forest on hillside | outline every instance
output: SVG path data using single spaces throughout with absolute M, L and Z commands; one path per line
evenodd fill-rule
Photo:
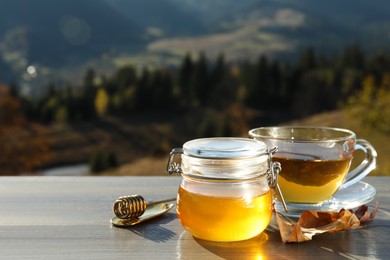
M 196 123 L 203 128 L 198 130 L 197 136 L 240 135 L 240 131 L 228 111 L 234 106 L 236 110 L 248 110 L 260 113 L 264 124 L 282 122 L 344 107 L 361 119 L 363 123 L 382 132 L 390 134 L 390 53 L 379 53 L 370 56 L 366 55 L 358 45 L 350 45 L 339 54 L 325 55 L 317 52 L 311 48 L 304 49 L 295 61 L 276 60 L 265 56 L 259 56 L 256 61 L 226 62 L 222 53 L 216 60 L 210 60 L 203 53 L 195 54 L 187 53 L 179 67 L 140 68 L 134 65 L 128 65 L 119 69 L 113 75 L 97 75 L 93 68 L 87 69 L 82 85 L 57 85 L 52 82 L 43 96 L 33 98 L 21 95 L 17 84 L 0 88 L 0 145 L 5 148 L 0 151 L 0 162 L 1 174 L 23 172 L 36 169 L 44 163 L 50 145 L 38 136 L 45 131 L 45 127 L 58 123 L 71 125 L 76 123 L 97 120 L 106 116 L 124 118 L 144 113 L 155 114 L 163 113 L 172 117 L 198 110 L 207 111 L 201 122 Z M 224 115 L 222 120 L 210 117 L 210 110 Z
M 134 65 L 124 66 L 112 75 L 97 75 L 92 67 L 86 72 L 82 86 L 50 84 L 47 93 L 37 98 L 24 97 L 18 94 L 18 86 L 12 86 L 12 95 L 21 102 L 21 112 L 27 119 L 47 124 L 55 122 L 71 122 L 79 120 L 87 120 L 106 115 L 125 116 L 144 111 L 165 111 L 172 112 L 201 107 L 222 110 L 237 102 L 245 107 L 266 111 L 276 110 L 286 112 L 286 118 L 307 116 L 323 111 L 336 109 L 361 88 L 367 77 L 371 77 L 376 86 L 383 84 L 390 69 L 390 54 L 381 53 L 368 58 L 357 45 L 347 47 L 340 55 L 327 56 L 317 53 L 311 48 L 303 50 L 295 62 L 280 61 L 261 56 L 254 62 L 244 61 L 232 64 L 225 63 L 223 53 L 215 60 L 208 60 L 204 54 L 193 55 L 187 54 L 179 68 L 139 68 Z

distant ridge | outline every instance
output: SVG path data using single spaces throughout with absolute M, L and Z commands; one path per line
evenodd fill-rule
M 0 72 L 0 81 L 26 83 L 25 78 L 26 68 L 31 64 L 47 74 L 38 73 L 38 77 L 27 83 L 31 85 L 43 85 L 61 78 L 61 82 L 81 77 L 74 72 L 81 72 L 83 68 L 102 65 L 102 70 L 112 69 L 127 63 L 136 63 L 142 66 L 147 65 L 160 66 L 178 64 L 186 53 L 191 52 L 195 54 L 205 52 L 211 59 L 223 52 L 228 61 L 235 61 L 267 55 L 278 58 L 293 58 L 301 49 L 309 46 L 320 52 L 337 53 L 347 45 L 358 44 L 368 53 L 390 50 L 390 2 L 386 0 L 377 0 L 373 2 L 362 0 L 331 0 L 327 1 L 283 0 L 95 0 L 2 0 L 0 10 L 0 67 L 9 73 Z

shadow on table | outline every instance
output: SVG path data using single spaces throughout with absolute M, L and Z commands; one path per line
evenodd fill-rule
M 168 241 L 172 239 L 176 236 L 176 233 L 170 230 L 163 227 L 162 225 L 170 222 L 176 218 L 176 213 L 166 213 L 166 214 L 130 227 L 120 227 L 121 229 L 125 229 L 137 235 L 141 236 L 146 239 L 156 242 L 164 242 Z
M 207 252 L 225 259 L 266 259 L 267 252 L 264 251 L 264 245 L 267 244 L 269 239 L 275 240 L 279 234 L 271 229 L 267 229 L 267 231 L 262 233 L 254 238 L 248 240 L 236 242 L 216 242 L 199 239 L 192 236 L 190 232 L 184 231 L 181 233 L 177 242 L 177 259 L 187 259 L 199 254 L 201 255 Z
M 263 245 L 268 241 L 269 237 L 267 233 L 263 232 L 258 236 L 252 239 L 244 241 L 236 242 L 216 242 L 203 240 L 194 238 L 197 243 L 202 247 L 208 251 L 225 259 L 265 259 L 266 252 L 264 252 Z
M 196 253 L 205 253 L 206 251 L 224 259 L 296 259 L 309 258 L 332 259 L 336 258 L 345 259 L 370 259 L 370 257 L 380 257 L 376 259 L 390 259 L 387 254 L 390 252 L 383 248 L 379 248 L 375 241 L 379 238 L 375 237 L 375 232 L 368 232 L 373 230 L 383 228 L 384 224 L 379 222 L 375 225 L 357 230 L 351 230 L 334 233 L 315 236 L 313 240 L 300 243 L 292 243 L 284 244 L 280 237 L 279 231 L 271 226 L 268 227 L 265 232 L 254 238 L 248 240 L 237 242 L 215 242 L 203 240 L 194 237 L 188 232 L 184 232 L 180 236 L 177 247 L 178 259 L 186 259 Z

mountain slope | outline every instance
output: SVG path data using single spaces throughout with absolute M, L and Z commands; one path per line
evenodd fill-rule
M 141 34 L 142 30 L 126 17 L 122 15 L 101 0 L 85 0 L 81 1 L 73 0 L 62 1 L 40 0 L 3 0 L 0 12 L 0 36 L 3 35 L 2 53 L 7 53 L 10 49 L 24 53 L 28 61 L 32 63 L 41 63 L 53 66 L 62 64 L 71 61 L 81 61 L 113 49 L 119 50 L 123 48 L 127 50 L 138 47 L 141 42 Z M 18 44 L 19 50 L 15 45 L 15 40 Z
M 207 31 L 199 11 L 186 8 L 186 6 L 175 2 L 171 0 L 104 0 L 117 10 L 118 12 L 131 19 L 141 27 L 144 28 L 145 32 L 144 36 L 155 37 L 170 36 L 168 37 L 183 35 L 198 35 L 206 32 Z M 154 35 L 150 29 L 158 30 L 159 32 Z
M 349 0 L 341 1 L 331 0 L 326 2 L 317 0 L 311 1 L 298 0 L 294 1 L 284 0 L 246 0 L 234 5 L 229 1 L 209 0 L 201 0 L 197 2 L 190 0 L 185 0 L 186 5 L 194 7 L 199 3 L 198 10 L 202 10 L 204 16 L 211 16 L 216 8 L 218 15 L 215 19 L 208 19 L 208 26 L 214 35 L 206 35 L 199 37 L 193 37 L 161 39 L 148 45 L 148 50 L 155 52 L 178 54 L 190 51 L 196 53 L 202 51 L 214 57 L 223 51 L 228 59 L 246 59 L 256 57 L 261 54 L 272 55 L 284 55 L 288 53 L 293 53 L 303 47 L 311 46 L 326 52 L 336 52 L 348 45 L 357 43 L 367 50 L 373 52 L 382 49 L 389 49 L 390 37 L 390 17 L 386 14 L 390 13 L 390 5 L 387 1 L 379 0 L 374 4 L 361 0 Z M 225 5 L 232 8 L 221 8 Z M 235 38 L 235 35 L 244 36 Z

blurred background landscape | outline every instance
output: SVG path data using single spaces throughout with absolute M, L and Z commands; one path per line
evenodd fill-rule
M 386 159 L 390 153 L 390 15 L 390 2 L 383 0 L 372 2 L 360 0 L 328 1 L 276 0 L 45 0 L 0 0 L 0 175 L 164 175 L 168 155 L 171 149 L 195 138 L 217 136 L 247 136 L 247 130 L 256 127 L 274 125 L 317 125 L 349 128 L 374 145 L 378 152 L 378 166 L 372 175 L 390 175 L 390 162 Z

